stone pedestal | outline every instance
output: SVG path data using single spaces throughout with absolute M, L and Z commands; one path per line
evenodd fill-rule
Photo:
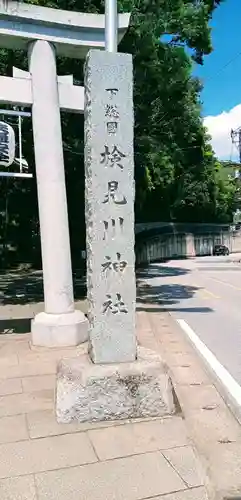
M 44 288 L 45 311 L 36 316 L 32 323 L 32 344 L 45 346 L 74 345 L 87 340 L 87 321 L 83 313 L 74 310 L 73 288 L 66 195 L 61 126 L 56 66 L 54 47 L 48 41 L 38 40 L 30 46 L 29 57 L 33 100 L 32 113 L 37 184 L 40 225 Z
M 133 362 L 108 365 L 94 365 L 88 357 L 78 359 L 64 360 L 59 363 L 57 379 L 56 414 L 58 423 L 112 420 L 130 418 L 163 416 L 175 412 L 172 389 L 170 380 L 164 369 L 161 357 L 149 350 L 139 347 L 137 360 Z

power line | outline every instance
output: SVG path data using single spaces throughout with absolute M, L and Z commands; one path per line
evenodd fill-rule
M 215 78 L 224 70 L 231 64 L 239 58 L 241 54 L 241 52 L 240 50 L 237 54 L 224 65 L 213 75 L 207 78 L 205 81 L 209 81 L 214 79 Z

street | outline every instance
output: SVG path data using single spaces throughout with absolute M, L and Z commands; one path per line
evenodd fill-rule
M 239 263 L 240 255 L 235 254 L 228 257 L 201 257 L 188 260 L 175 260 L 164 263 L 152 263 L 148 273 L 142 272 L 140 278 L 145 280 L 146 285 L 140 286 L 140 302 L 151 302 L 155 308 L 159 305 L 161 309 L 167 309 L 175 320 L 184 320 L 239 384 L 241 385 L 241 263 Z

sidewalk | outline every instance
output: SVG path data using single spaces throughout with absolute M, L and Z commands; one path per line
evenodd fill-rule
M 167 500 L 207 500 L 206 485 L 211 492 L 210 486 L 196 452 L 188 435 L 185 422 L 180 413 L 168 418 L 104 423 L 58 425 L 54 417 L 54 393 L 56 364 L 59 358 L 81 356 L 86 350 L 86 346 L 81 346 L 75 349 L 51 350 L 36 348 L 29 350 L 29 334 L 7 334 L 0 337 L 0 500 L 140 500 L 144 499 Z M 155 338 L 149 316 L 144 312 L 137 312 L 137 329 L 140 342 L 147 347 L 160 349 L 159 340 Z M 158 314 L 158 336 L 163 337 L 169 335 L 165 323 L 165 314 Z M 186 356 L 181 355 L 181 363 L 187 362 Z

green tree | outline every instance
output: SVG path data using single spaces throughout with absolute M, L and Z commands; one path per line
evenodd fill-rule
M 201 117 L 201 107 L 199 99 L 201 87 L 200 82 L 192 76 L 192 60 L 185 50 L 185 45 L 193 49 L 193 59 L 201 63 L 204 55 L 211 51 L 211 41 L 208 23 L 214 9 L 220 2 L 155 1 L 150 3 L 143 0 L 137 4 L 133 2 L 133 13 L 130 29 L 121 46 L 122 51 L 132 52 L 134 61 L 134 77 L 135 81 L 134 94 L 136 123 L 135 130 L 135 156 L 137 189 L 136 210 L 136 220 L 168 220 L 204 222 L 215 217 L 215 202 L 213 185 L 215 184 L 215 159 L 209 147 L 209 140 L 205 132 Z M 162 42 L 162 36 L 166 33 L 172 33 L 172 40 L 167 44 Z M 126 1 L 123 5 L 126 9 Z
M 193 60 L 201 64 L 204 56 L 212 51 L 209 21 L 215 8 L 219 5 L 221 0 L 118 0 L 119 12 L 132 11 L 130 27 L 120 46 L 120 50 L 133 54 L 134 74 L 135 137 L 136 221 L 166 220 L 207 222 L 205 221 L 225 221 L 229 219 L 232 202 L 231 187 L 225 182 L 221 181 L 217 174 L 217 162 L 211 149 L 207 135 L 202 123 L 200 97 L 201 86 L 199 80 L 192 77 L 192 68 Z M 76 265 L 85 241 L 84 210 L 83 117 L 64 114 L 62 119 L 72 252 Z M 11 210 L 10 218 L 17 228 L 15 232 L 25 235 L 25 247 L 18 254 L 20 259 L 29 252 L 31 258 L 33 246 L 38 249 L 39 235 L 36 196 L 36 188 L 30 183 L 21 189 L 16 181 L 11 181 L 11 190 L 8 186 Z M 31 0 L 29 3 L 52 7 L 85 12 L 104 13 L 104 0 Z M 22 53 L 0 50 L 0 74 L 11 74 L 12 65 L 27 69 L 26 55 Z M 76 82 L 83 84 L 83 61 L 60 59 L 58 63 L 58 74 L 73 73 Z M 30 165 L 34 166 L 31 125 L 30 121 L 25 125 L 24 153 Z M 167 33 L 172 34 L 169 43 L 164 43 L 162 36 Z M 28 200 L 28 211 L 23 209 L 24 199 Z M 192 49 L 192 58 L 187 53 L 185 47 Z M 19 198 L 15 195 L 19 189 Z

